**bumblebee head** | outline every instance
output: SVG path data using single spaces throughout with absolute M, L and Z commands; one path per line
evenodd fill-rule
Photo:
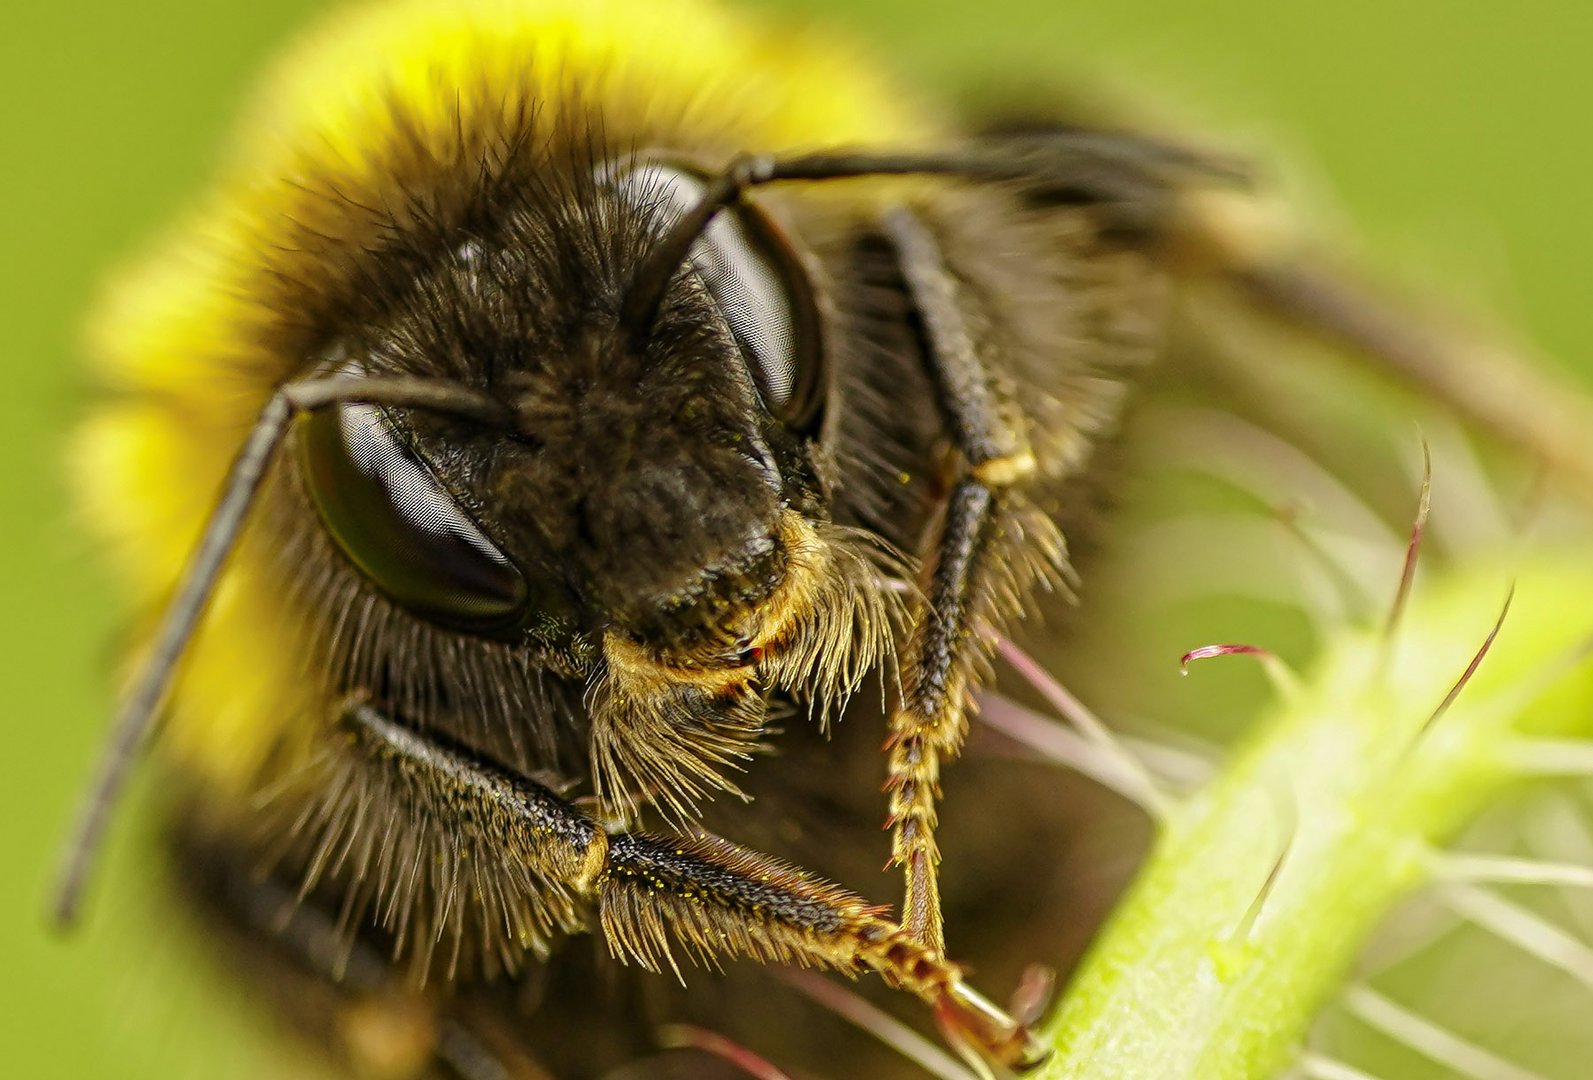
M 814 287 L 788 237 L 753 204 L 737 203 L 705 222 L 640 322 L 625 313 L 636 269 L 705 198 L 703 180 L 672 164 L 604 168 L 565 200 L 547 198 L 474 230 L 337 341 L 326 367 L 357 378 L 423 377 L 467 386 L 502 406 L 494 423 L 433 409 L 397 409 L 368 401 L 342 401 L 301 417 L 297 431 L 301 476 L 325 531 L 367 584 L 409 615 L 464 636 L 589 658 L 595 771 L 610 789 L 670 788 L 690 803 L 693 764 L 741 755 L 762 731 L 765 697 L 772 687 L 828 699 L 844 695 L 890 648 L 896 599 L 882 586 L 879 555 L 830 523 L 823 435 L 827 378 Z
M 507 640 L 620 634 L 662 656 L 731 660 L 750 645 L 748 615 L 788 578 L 791 530 L 827 519 L 817 436 L 823 415 L 823 354 L 813 292 L 787 237 L 751 204 L 721 215 L 697 239 L 645 334 L 621 322 L 627 252 L 701 199 L 703 181 L 673 165 L 643 164 L 601 176 L 569 199 L 495 223 L 454 244 L 376 319 L 364 321 L 337 341 L 328 364 L 349 374 L 439 376 L 484 390 L 508 406 L 507 429 L 425 411 L 342 402 L 300 420 L 300 458 L 307 489 L 335 545 L 375 588 L 410 613 L 451 628 Z

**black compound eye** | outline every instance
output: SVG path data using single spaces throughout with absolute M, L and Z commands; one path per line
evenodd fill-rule
M 330 535 L 349 560 L 381 591 L 408 610 L 439 623 L 465 629 L 485 630 L 513 623 L 527 606 L 527 585 L 521 573 L 473 521 L 424 460 L 409 446 L 387 411 L 369 404 L 346 404 L 319 410 L 301 420 L 299 437 L 305 482 Z
M 719 212 L 692 248 L 690 262 L 741 349 L 768 411 L 792 427 L 806 427 L 816 416 L 820 403 L 820 363 L 817 318 L 811 288 L 789 245 L 778 228 L 752 204 L 742 203 Z M 669 219 L 684 213 L 701 201 L 706 185 L 702 178 L 666 163 L 646 163 L 616 179 L 618 186 L 646 204 L 660 204 Z

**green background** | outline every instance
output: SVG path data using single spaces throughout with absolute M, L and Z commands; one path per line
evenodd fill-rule
M 62 483 L 62 440 L 86 401 L 77 339 L 99 282 L 201 189 L 229 120 L 261 62 L 324 4 L 298 0 L 222 5 L 205 0 L 148 0 L 142 3 L 11 4 L 0 37 L 0 339 L 6 508 L 0 536 L 7 736 L 0 757 L 0 831 L 6 856 L 0 883 L 0 1013 L 6 1075 L 47 1077 L 204 1075 L 209 1043 L 232 1043 L 235 1030 L 200 998 L 174 1008 L 146 1009 L 192 961 L 170 951 L 139 917 L 146 902 L 128 848 L 91 898 L 92 915 L 78 938 L 61 941 L 44 931 L 43 887 L 109 708 L 106 685 L 118 605 L 91 543 L 75 526 Z M 1098 90 L 1282 161 L 1281 184 L 1335 242 L 1392 279 L 1426 286 L 1520 331 L 1566 367 L 1593 374 L 1593 312 L 1585 269 L 1593 242 L 1588 175 L 1593 166 L 1593 6 L 1577 0 L 1508 4 L 1459 0 L 1208 0 L 990 0 L 952 5 L 931 0 L 876 0 L 859 4 L 787 0 L 780 9 L 823 17 L 872 45 L 883 61 L 932 94 L 958 95 L 1022 87 L 1013 72 L 1033 73 L 1035 87 Z

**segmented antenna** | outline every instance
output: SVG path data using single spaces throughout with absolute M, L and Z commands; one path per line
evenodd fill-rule
M 1175 174 L 1195 174 L 1217 183 L 1245 187 L 1252 179 L 1242 164 L 1228 157 L 1113 132 L 1078 130 L 1029 138 L 1011 137 L 986 145 L 977 142 L 941 151 L 832 151 L 782 158 L 766 155 L 740 155 L 708 183 L 699 202 L 674 222 L 638 265 L 620 304 L 619 323 L 638 344 L 648 337 L 673 278 L 688 259 L 692 247 L 721 210 L 737 201 L 746 189 L 780 181 L 818 181 L 887 176 L 932 175 L 986 182 L 1031 182 L 1053 187 L 1070 186 L 1118 203 L 1147 202 L 1166 189 Z

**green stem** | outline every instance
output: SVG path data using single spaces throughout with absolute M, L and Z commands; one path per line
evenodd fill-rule
M 1430 878 L 1434 852 L 1519 777 L 1517 750 L 1531 737 L 1593 735 L 1593 671 L 1579 661 L 1593 630 L 1593 575 L 1579 562 L 1547 564 L 1542 560 L 1522 573 L 1511 612 L 1476 675 L 1441 717 L 1428 721 L 1478 650 L 1499 610 L 1509 569 L 1446 576 L 1412 605 L 1391 645 L 1380 631 L 1347 630 L 1325 645 L 1320 661 L 1295 695 L 1280 703 L 1216 780 L 1173 814 L 1146 865 L 1082 966 L 1046 1032 L 1058 1050 L 1038 1076 L 1095 1080 L 1270 1080 L 1295 1062 L 1314 1016 L 1339 992 L 1367 937 L 1400 899 Z

